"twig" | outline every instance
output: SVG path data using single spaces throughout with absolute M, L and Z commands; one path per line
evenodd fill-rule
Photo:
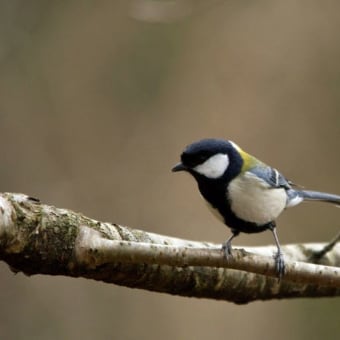
M 332 250 L 339 241 L 340 239 L 340 230 L 337 235 L 327 244 L 320 250 L 318 251 L 313 252 L 313 253 L 310 258 L 312 262 L 318 263 L 326 254 Z

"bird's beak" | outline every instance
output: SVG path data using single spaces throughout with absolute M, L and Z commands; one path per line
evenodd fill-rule
M 170 171 L 175 172 L 182 171 L 186 171 L 187 169 L 181 162 L 177 164 L 172 168 L 172 170 Z

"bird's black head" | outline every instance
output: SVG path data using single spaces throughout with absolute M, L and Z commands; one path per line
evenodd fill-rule
M 171 171 L 186 171 L 192 174 L 198 181 L 206 179 L 221 179 L 230 180 L 236 176 L 240 171 L 242 167 L 243 161 L 238 148 L 234 143 L 226 140 L 216 139 L 203 139 L 187 146 L 184 150 L 181 156 L 181 162 L 176 165 Z

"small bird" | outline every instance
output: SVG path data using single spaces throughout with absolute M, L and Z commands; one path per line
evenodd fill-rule
M 340 196 L 316 191 L 301 190 L 275 169 L 267 165 L 244 151 L 232 141 L 217 139 L 203 139 L 188 145 L 181 154 L 181 162 L 173 167 L 172 172 L 185 171 L 191 174 L 197 182 L 200 192 L 206 201 L 213 214 L 217 217 L 231 229 L 232 234 L 223 245 L 222 249 L 226 257 L 231 256 L 232 247 L 230 242 L 241 233 L 255 233 L 270 230 L 273 234 L 277 248 L 277 252 L 275 256 L 275 268 L 280 279 L 285 273 L 285 265 L 277 234 L 275 221 L 285 208 L 292 207 L 304 201 L 322 201 L 340 205 Z

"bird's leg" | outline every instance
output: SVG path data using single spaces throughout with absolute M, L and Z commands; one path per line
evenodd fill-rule
M 235 230 L 232 230 L 232 235 L 227 239 L 225 243 L 222 244 L 222 250 L 223 252 L 225 257 L 227 258 L 233 255 L 231 253 L 232 249 L 231 242 L 235 237 L 239 235 L 240 232 Z
M 275 259 L 275 263 L 276 269 L 278 276 L 279 280 L 284 276 L 285 270 L 285 266 L 283 253 L 282 253 L 280 245 L 276 231 L 276 225 L 273 221 L 269 229 L 272 231 L 274 237 L 277 248 L 277 252 L 274 257 Z

